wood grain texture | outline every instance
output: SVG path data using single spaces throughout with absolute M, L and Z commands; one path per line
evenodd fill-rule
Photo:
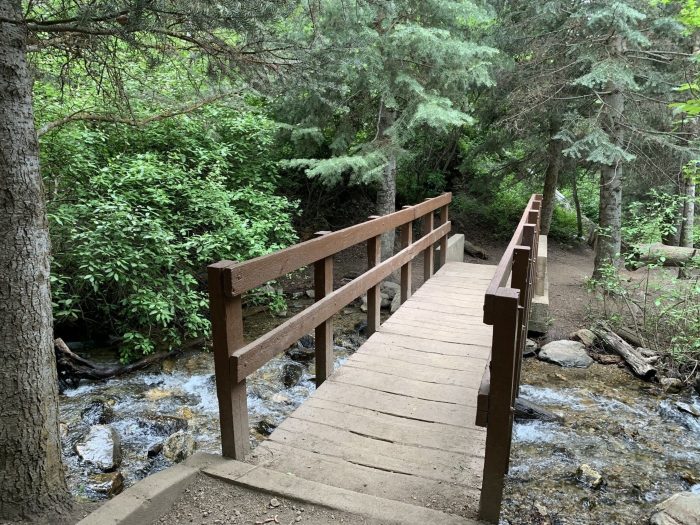
M 482 482 L 487 432 L 476 425 L 478 394 L 491 351 L 491 327 L 482 322 L 478 313 L 483 304 L 484 293 L 496 267 L 449 262 L 433 275 L 428 293 L 416 292 L 337 370 L 256 449 L 253 460 L 273 470 L 335 487 L 417 505 L 434 506 L 438 497 L 445 508 L 461 509 L 459 514 L 470 519 L 477 517 L 479 493 Z M 441 289 L 448 289 L 452 304 L 449 312 L 434 311 L 431 299 Z M 449 283 L 468 278 L 473 267 L 479 277 L 460 290 Z

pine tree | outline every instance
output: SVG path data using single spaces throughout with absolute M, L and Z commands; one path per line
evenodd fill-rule
M 492 85 L 488 65 L 497 50 L 474 42 L 474 38 L 490 19 L 486 11 L 472 1 L 429 1 L 387 0 L 344 2 L 340 0 L 323 0 L 314 4 L 298 18 L 299 32 L 309 47 L 309 55 L 315 67 L 279 100 L 294 140 L 298 140 L 300 158 L 290 163 L 291 167 L 303 167 L 308 175 L 333 185 L 347 175 L 353 183 L 377 183 L 377 213 L 389 214 L 395 210 L 397 159 L 405 152 L 404 148 L 417 131 L 428 129 L 439 134 L 474 123 L 468 95 L 475 87 Z M 393 253 L 393 235 L 385 235 L 382 240 L 382 258 Z

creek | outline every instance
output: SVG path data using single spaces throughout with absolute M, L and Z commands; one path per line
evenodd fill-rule
M 655 504 L 682 490 L 700 491 L 700 399 L 694 393 L 666 394 L 655 385 L 638 380 L 622 368 L 594 364 L 589 370 L 564 369 L 529 358 L 524 363 L 521 396 L 563 416 L 563 423 L 532 421 L 516 423 L 501 523 L 513 525 L 550 524 L 644 524 Z M 65 391 L 60 398 L 64 457 L 70 489 L 79 498 L 95 500 L 107 497 L 96 468 L 78 457 L 75 446 L 100 417 L 116 430 L 121 442 L 121 462 L 118 468 L 126 486 L 173 464 L 157 447 L 180 428 L 193 438 L 198 451 L 219 452 L 218 408 L 215 390 L 213 356 L 209 352 L 193 351 L 163 362 L 160 366 L 125 377 L 98 382 L 83 382 L 78 388 Z M 294 350 L 275 358 L 248 379 L 248 404 L 253 445 L 262 439 L 314 391 L 313 361 L 300 360 L 299 354 L 312 352 L 308 339 Z M 356 308 L 346 309 L 336 327 L 335 364 L 336 368 L 364 341 L 353 327 L 366 315 Z M 248 323 L 256 329 L 249 338 L 259 335 L 280 321 L 264 314 Z M 602 475 L 602 484 L 596 488 L 576 473 L 584 463 Z

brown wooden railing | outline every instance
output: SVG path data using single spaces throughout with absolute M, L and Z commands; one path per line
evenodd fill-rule
M 221 261 L 208 267 L 208 274 L 217 392 L 219 404 L 223 456 L 242 460 L 249 448 L 249 429 L 246 390 L 246 378 L 307 333 L 315 329 L 316 382 L 319 386 L 333 371 L 332 315 L 367 292 L 368 308 L 368 335 L 376 331 L 380 323 L 380 282 L 401 268 L 401 303 L 411 295 L 411 261 L 420 254 L 424 255 L 425 281 L 434 274 L 434 246 L 440 244 L 440 266 L 446 262 L 447 239 L 451 226 L 448 216 L 448 207 L 453 195 L 447 193 L 382 217 L 373 216 L 367 222 L 335 232 L 319 232 L 316 238 L 246 262 Z M 310 264 L 314 264 L 315 303 L 258 339 L 246 344 L 243 337 L 242 294 L 270 281 Z M 339 252 L 362 242 L 367 242 L 368 271 L 339 288 L 333 291 L 333 256 Z M 380 260 L 380 238 L 382 234 L 396 228 L 401 228 L 401 251 L 384 261 Z M 418 219 L 422 225 L 422 237 L 413 242 L 413 225 Z M 439 224 L 435 227 L 434 216 L 439 210 Z
M 512 238 L 496 269 L 495 274 L 487 289 L 484 306 L 484 322 L 493 326 L 491 358 L 481 383 L 477 405 L 477 424 L 487 428 L 484 471 L 480 504 L 480 519 L 498 524 L 505 476 L 508 471 L 513 420 L 513 408 L 519 389 L 522 355 L 527 336 L 527 329 L 535 279 L 540 222 L 541 195 L 532 195 Z

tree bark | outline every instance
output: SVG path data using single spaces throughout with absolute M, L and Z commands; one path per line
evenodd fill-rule
M 656 264 L 660 263 L 663 257 L 663 266 L 672 267 L 684 266 L 692 260 L 697 255 L 698 249 L 678 246 L 670 246 L 660 243 L 653 243 L 633 246 L 635 262 L 642 264 Z
M 583 220 L 580 201 L 578 193 L 578 184 L 577 186 L 578 173 L 574 167 L 572 175 L 572 187 L 573 199 L 576 212 L 577 224 L 577 236 L 579 239 L 583 239 Z
M 30 74 L 26 61 L 26 26 L 0 22 L 0 173 L 0 347 L 3 361 L 0 370 L 0 396 L 2 403 L 0 414 L 0 521 L 35 517 L 49 512 L 54 517 L 68 509 L 70 502 L 62 465 L 58 413 L 58 391 L 52 332 L 52 311 L 49 283 L 49 238 L 43 191 L 39 170 L 37 138 L 33 118 Z M 0 1 L 0 19 L 22 19 L 21 0 Z
M 550 123 L 550 136 L 548 148 L 548 164 L 545 175 L 543 194 L 540 231 L 542 235 L 548 235 L 550 229 L 555 201 L 555 196 L 558 180 L 562 165 L 562 157 L 563 145 L 562 141 L 554 138 L 559 131 L 559 127 L 557 122 L 553 120 Z
M 617 267 L 620 263 L 621 239 L 622 192 L 621 184 L 622 171 L 622 160 L 600 166 L 599 230 L 595 246 L 594 277 L 600 277 L 603 266 L 611 264 Z M 604 128 L 608 134 L 610 142 L 619 147 L 624 147 L 624 131 L 620 124 L 624 111 L 624 96 L 620 87 L 613 82 L 609 82 L 606 87 L 606 94 L 602 96 L 606 106 Z M 622 38 L 618 36 L 615 40 L 614 53 L 621 54 L 623 45 Z
M 682 224 L 680 230 L 680 237 L 679 246 L 689 248 L 693 248 L 694 244 L 694 240 L 693 231 L 695 219 L 695 203 L 696 187 L 694 179 L 690 176 L 686 176 L 684 180 L 684 197 L 682 219 Z
M 605 348 L 618 354 L 627 362 L 634 374 L 641 378 L 648 380 L 652 379 L 657 373 L 657 369 L 650 364 L 653 360 L 645 357 L 641 352 L 639 348 L 636 349 L 630 345 L 606 326 L 594 327 L 592 330 L 603 344 Z
M 388 134 L 388 130 L 394 123 L 395 119 L 395 115 L 393 111 L 385 106 L 383 99 L 379 109 L 378 128 L 377 133 L 380 141 L 386 145 L 389 145 L 388 150 L 390 151 L 377 194 L 377 199 L 376 206 L 378 215 L 386 215 L 395 212 L 396 192 L 396 157 L 391 148 L 391 140 Z M 395 231 L 392 230 L 383 234 L 381 238 L 381 259 L 385 260 L 392 256 L 394 251 L 395 235 Z

